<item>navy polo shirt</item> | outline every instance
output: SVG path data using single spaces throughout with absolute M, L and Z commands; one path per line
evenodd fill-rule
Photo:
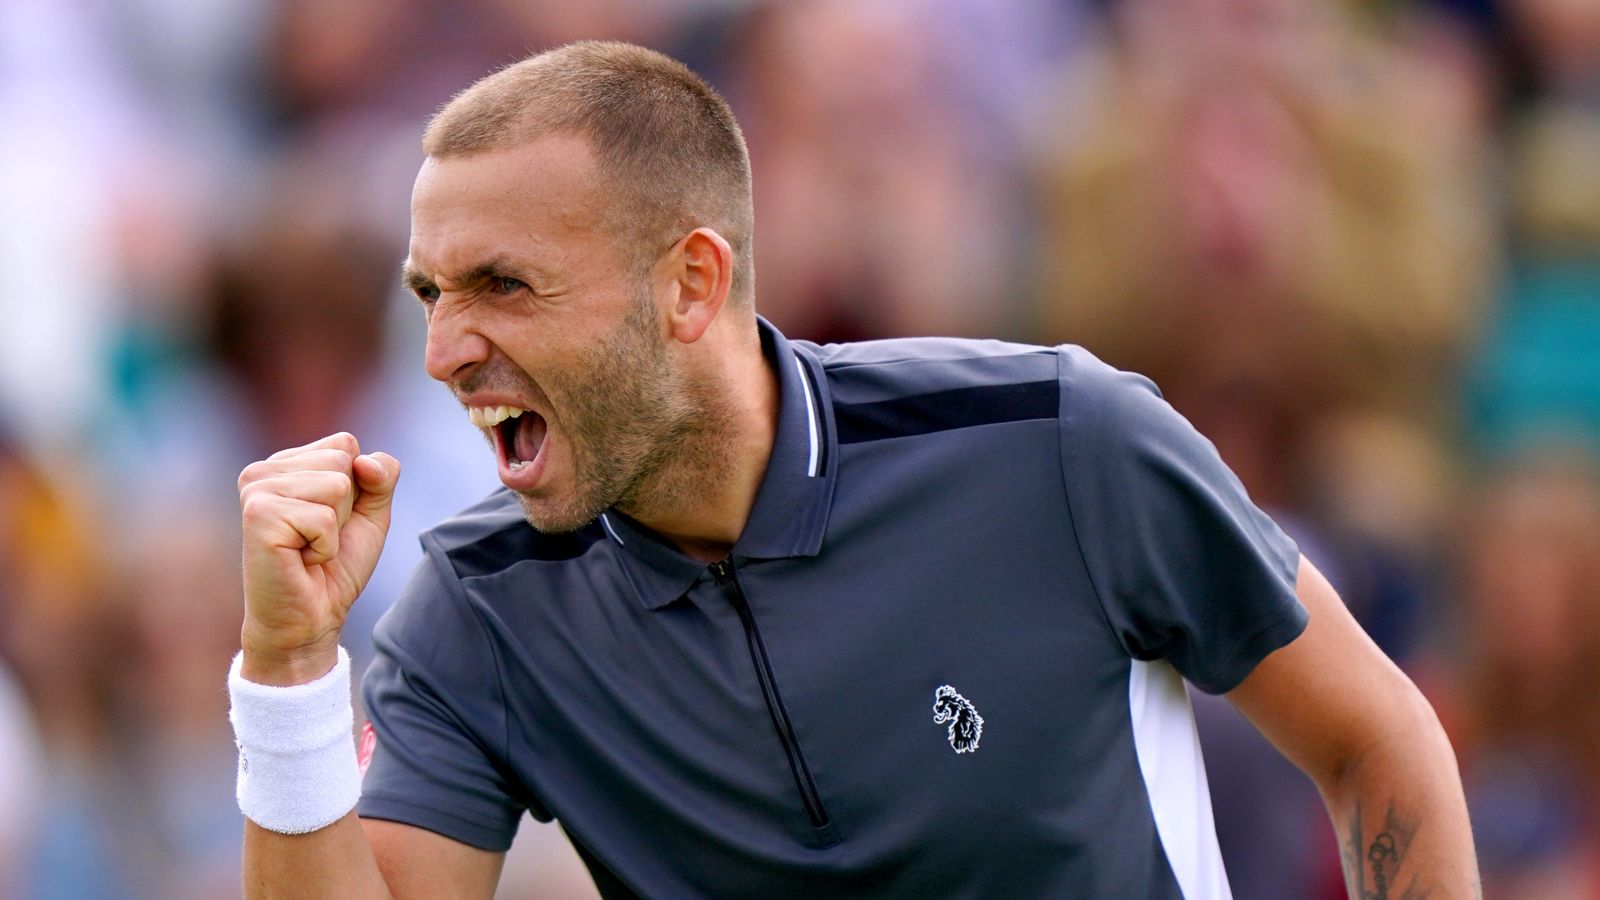
M 1227 897 L 1185 680 L 1209 692 L 1225 692 L 1303 629 L 1307 616 L 1294 595 L 1299 550 L 1254 504 L 1208 443 L 1142 377 L 1113 370 L 1082 350 L 930 338 L 827 346 L 789 341 L 763 320 L 760 339 L 782 389 L 776 442 L 745 531 L 722 564 L 697 563 L 615 509 L 576 534 L 542 535 L 525 523 L 515 497 L 503 490 L 422 536 L 426 559 L 378 629 L 363 696 L 378 738 L 358 808 L 362 816 L 410 823 L 490 851 L 508 848 L 523 812 L 562 823 L 607 897 Z

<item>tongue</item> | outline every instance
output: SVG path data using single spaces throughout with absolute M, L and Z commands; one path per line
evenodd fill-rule
M 544 419 L 530 410 L 518 418 L 514 434 L 511 457 L 518 461 L 531 461 L 537 456 L 546 434 L 546 424 Z

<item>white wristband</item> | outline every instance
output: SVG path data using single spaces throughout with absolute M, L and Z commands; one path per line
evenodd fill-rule
M 350 695 L 350 664 L 347 652 L 340 646 L 335 668 L 313 682 L 290 686 L 270 686 L 248 681 L 241 676 L 242 652 L 233 659 L 228 681 L 231 703 L 230 716 L 239 753 L 236 795 L 241 810 L 252 822 L 277 833 L 298 834 L 318 830 L 340 819 L 355 806 L 361 789 L 353 738 L 353 712 Z

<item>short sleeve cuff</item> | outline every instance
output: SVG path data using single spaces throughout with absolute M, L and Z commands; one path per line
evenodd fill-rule
M 1230 662 L 1220 669 L 1216 676 L 1204 683 L 1196 682 L 1197 687 L 1209 694 L 1223 694 L 1238 686 L 1267 656 L 1298 638 L 1303 632 L 1309 620 L 1306 610 L 1297 602 L 1292 602 L 1280 613 L 1276 613 L 1250 630 L 1230 655 Z
M 364 793 L 357 806 L 357 813 L 362 818 L 392 821 L 421 828 L 486 851 L 503 852 L 510 848 L 517 830 L 517 823 L 513 822 L 508 829 L 503 823 L 488 823 L 423 806 L 392 796 Z

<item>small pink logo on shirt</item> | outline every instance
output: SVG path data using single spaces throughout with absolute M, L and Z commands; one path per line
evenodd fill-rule
M 377 745 L 377 739 L 373 725 L 369 722 L 364 725 L 358 747 L 358 762 L 360 775 L 364 778 L 370 764 Z

